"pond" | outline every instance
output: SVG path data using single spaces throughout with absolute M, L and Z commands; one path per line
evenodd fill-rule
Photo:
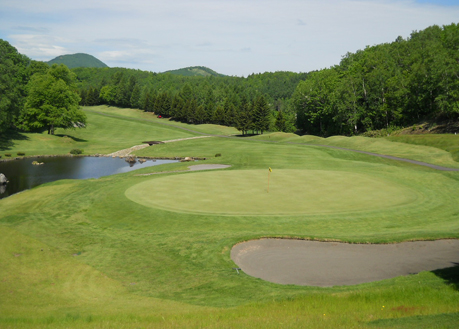
M 127 172 L 138 169 L 162 164 L 178 162 L 177 160 L 148 160 L 144 162 L 129 163 L 124 160 L 126 159 L 106 157 L 43 157 L 39 158 L 29 158 L 4 162 L 0 162 L 0 173 L 3 173 L 10 182 L 5 185 L 0 185 L 0 199 L 44 183 L 50 182 L 62 179 L 83 179 L 94 178 Z M 34 160 L 44 165 L 33 165 Z

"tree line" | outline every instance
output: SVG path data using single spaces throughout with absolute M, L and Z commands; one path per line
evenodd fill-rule
M 269 129 L 282 129 L 282 131 L 295 131 L 295 116 L 290 105 L 290 99 L 299 81 L 306 79 L 307 74 L 284 72 L 253 74 L 246 78 L 237 77 L 193 76 L 179 76 L 168 73 L 160 74 L 136 70 L 115 68 L 109 69 L 79 68 L 72 71 L 76 73 L 79 83 L 79 92 L 81 99 L 81 105 L 89 106 L 104 104 L 128 108 L 137 108 L 179 121 L 191 124 L 211 123 L 235 127 L 245 134 L 249 132 L 260 133 Z M 277 118 L 282 111 L 279 119 L 282 124 L 276 124 Z
M 415 31 L 406 40 L 399 36 L 394 42 L 365 48 L 354 53 L 346 53 L 339 65 L 308 74 L 307 80 L 299 82 L 291 101 L 297 113 L 297 127 L 305 133 L 325 136 L 341 134 L 350 135 L 371 130 L 386 129 L 411 125 L 424 119 L 449 120 L 457 120 L 459 113 L 459 24 L 452 24 L 444 27 L 433 26 L 419 32 Z

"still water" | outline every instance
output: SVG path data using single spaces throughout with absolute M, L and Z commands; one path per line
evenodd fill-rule
M 62 179 L 81 179 L 94 178 L 127 172 L 146 167 L 169 163 L 178 162 L 175 160 L 148 160 L 144 163 L 137 162 L 133 164 L 128 163 L 124 159 L 107 157 L 51 157 L 47 158 L 30 158 L 4 162 L 0 162 L 0 173 L 3 173 L 9 181 L 8 185 L 0 186 L 0 199 L 24 190 L 32 188 L 41 184 Z M 43 165 L 32 165 L 32 161 L 43 162 Z

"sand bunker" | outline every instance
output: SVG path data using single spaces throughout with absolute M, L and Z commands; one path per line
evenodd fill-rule
M 259 239 L 238 244 L 231 250 L 231 259 L 247 274 L 273 283 L 319 286 L 350 285 L 381 280 L 403 275 L 414 274 L 419 272 L 451 267 L 459 263 L 459 240 L 447 240 L 406 242 L 394 244 L 354 244 L 283 239 Z

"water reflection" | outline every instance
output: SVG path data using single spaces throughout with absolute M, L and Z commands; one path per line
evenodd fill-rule
M 175 160 L 148 160 L 143 163 L 138 161 L 134 163 L 128 163 L 124 159 L 105 157 L 52 157 L 48 158 L 30 158 L 5 162 L 0 163 L 0 173 L 4 173 L 9 181 L 8 185 L 0 186 L 0 199 L 13 194 L 39 185 L 45 183 L 63 179 L 77 179 L 98 178 L 104 176 L 127 172 L 146 167 L 169 163 L 178 162 Z M 32 165 L 33 161 L 43 162 L 43 165 Z

